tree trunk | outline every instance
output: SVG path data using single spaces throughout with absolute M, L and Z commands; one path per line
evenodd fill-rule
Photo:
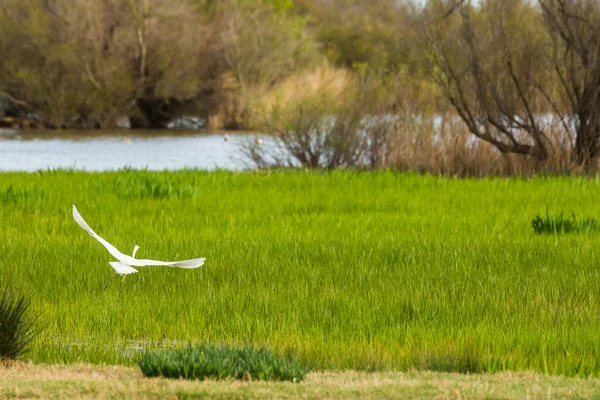
M 577 164 L 586 167 L 591 167 L 600 155 L 600 124 L 589 118 L 588 113 L 584 112 L 579 114 L 579 124 L 575 144 L 575 160 Z

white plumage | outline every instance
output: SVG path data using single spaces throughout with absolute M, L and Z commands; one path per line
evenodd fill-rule
M 148 266 L 165 266 L 189 269 L 201 267 L 204 264 L 205 258 L 198 258 L 180 261 L 162 261 L 146 259 L 136 259 L 135 254 L 139 248 L 136 244 L 131 257 L 122 253 L 115 247 L 92 230 L 82 217 L 74 204 L 72 208 L 73 217 L 80 226 L 107 249 L 110 254 L 116 258 L 119 262 L 109 262 L 117 274 L 123 276 L 123 281 L 126 275 L 139 272 L 133 266 L 139 267 Z M 105 287 L 105 290 L 108 285 L 109 281 Z M 122 283 L 121 288 L 122 291 Z

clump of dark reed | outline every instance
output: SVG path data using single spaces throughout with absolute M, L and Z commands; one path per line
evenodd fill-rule
M 131 171 L 125 170 L 115 178 L 114 187 L 114 191 L 119 197 L 129 199 L 141 199 L 145 198 L 152 199 L 158 199 L 187 198 L 195 196 L 198 192 L 198 188 L 188 182 L 184 183 L 179 181 L 173 174 L 165 173 L 157 173 L 145 171 Z
M 44 200 L 46 196 L 44 192 L 39 190 L 35 187 L 31 188 L 16 188 L 11 184 L 10 184 L 4 188 L 0 187 L 0 204 L 7 205 L 17 205 L 21 206 L 31 202 L 40 202 Z
M 467 373 L 475 373 L 490 372 L 490 365 L 484 361 L 477 347 L 469 342 L 465 342 L 461 347 L 453 347 L 444 351 L 432 351 L 425 354 L 420 360 L 416 360 L 415 364 L 418 368 L 438 372 L 454 372 L 466 374 Z
M 144 375 L 148 377 L 159 377 L 193 379 L 203 380 L 207 378 L 220 379 L 229 378 L 255 380 L 301 381 L 310 370 L 306 367 L 290 359 L 280 357 L 264 347 L 257 348 L 252 345 L 247 345 L 239 348 L 226 345 L 201 344 L 197 346 L 177 349 L 150 351 L 143 354 L 138 363 Z
M 596 218 L 577 218 L 573 212 L 569 216 L 562 213 L 550 214 L 546 209 L 546 214 L 544 218 L 539 214 L 534 217 L 532 221 L 532 229 L 536 234 L 551 233 L 557 234 L 560 233 L 587 233 L 596 230 L 598 226 Z
M 15 360 L 28 351 L 30 344 L 39 332 L 37 325 L 37 317 L 31 315 L 30 310 L 30 303 L 28 299 L 25 295 L 16 294 L 8 288 L 6 288 L 0 301 L 0 360 Z

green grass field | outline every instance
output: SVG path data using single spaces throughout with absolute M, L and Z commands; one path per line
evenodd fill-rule
M 203 342 L 264 344 L 280 354 L 291 354 L 316 370 L 333 369 L 384 370 L 430 369 L 435 371 L 490 372 L 505 370 L 527 370 L 571 376 L 600 376 L 600 233 L 533 234 L 531 222 L 536 213 L 555 212 L 574 213 L 583 218 L 600 216 L 600 179 L 564 178 L 455 180 L 396 173 L 331 172 L 327 173 L 289 172 L 263 173 L 122 171 L 101 174 L 59 171 L 53 172 L 0 174 L 0 276 L 2 285 L 9 284 L 30 297 L 35 311 L 41 312 L 45 331 L 28 356 L 38 362 L 134 363 L 140 349 Z M 73 222 L 70 205 L 75 204 L 91 227 L 125 253 L 140 245 L 138 257 L 161 259 L 208 258 L 204 267 L 193 271 L 150 266 L 127 278 L 123 295 L 118 299 L 118 280 L 104 293 L 99 292 L 112 273 L 109 253 Z

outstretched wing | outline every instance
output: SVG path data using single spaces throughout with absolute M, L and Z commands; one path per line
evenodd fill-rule
M 144 259 L 134 259 L 135 263 L 130 264 L 136 266 L 167 266 L 188 269 L 198 268 L 204 264 L 205 258 L 198 258 L 194 259 L 179 261 L 163 261 Z
M 74 204 L 73 206 L 73 216 L 76 222 L 94 238 L 100 242 L 109 252 L 112 255 L 119 261 L 124 264 L 131 266 L 165 266 L 189 269 L 198 268 L 204 264 L 205 258 L 201 258 L 179 261 L 163 261 L 144 259 L 137 259 L 122 253 L 111 244 L 94 232 L 88 225 L 79 213 Z
M 122 253 L 115 247 L 97 234 L 91 229 L 82 217 L 74 205 L 73 205 L 72 209 L 73 217 L 78 224 L 94 238 L 102 244 L 108 251 L 112 255 L 119 261 L 123 263 L 128 265 L 132 265 L 131 261 L 135 259 Z

